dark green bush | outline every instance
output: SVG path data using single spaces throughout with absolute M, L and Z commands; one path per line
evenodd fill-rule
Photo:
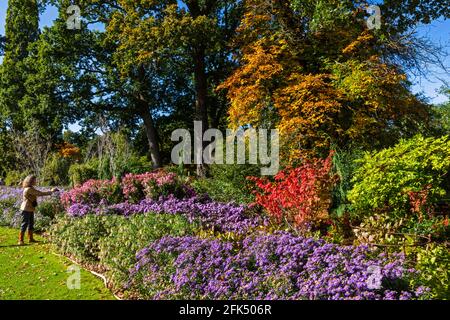
M 6 198 L 8 199 L 1 200 L 0 203 L 0 226 L 12 227 L 16 227 L 20 224 L 19 209 L 17 204 L 17 200 L 14 198 Z
M 359 159 L 363 152 L 357 148 L 353 148 L 341 149 L 337 147 L 334 147 L 335 153 L 333 157 L 333 171 L 338 175 L 339 179 L 332 193 L 333 199 L 333 205 L 332 210 L 333 216 L 340 218 L 346 213 L 350 213 L 351 207 L 347 198 L 349 191 L 353 188 L 352 178 L 359 165 L 355 160 Z
M 19 228 L 21 223 L 21 213 L 20 209 L 21 199 L 20 200 L 21 193 L 21 189 L 10 189 L 10 196 L 6 197 L 0 201 L 0 226 L 3 226 L 15 228 Z M 44 232 L 48 230 L 55 218 L 55 216 L 61 214 L 64 210 L 60 202 L 58 197 L 47 197 L 40 201 L 38 206 L 36 209 L 34 218 L 35 222 L 35 232 Z
M 140 157 L 136 155 L 132 155 L 125 164 L 123 168 L 120 169 L 121 174 L 119 175 L 123 176 L 125 173 L 140 174 L 145 173 L 153 170 L 152 162 L 148 160 L 147 156 L 144 156 Z

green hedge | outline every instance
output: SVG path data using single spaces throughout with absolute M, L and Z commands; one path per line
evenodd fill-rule
M 128 271 L 136 262 L 135 255 L 137 251 L 147 246 L 153 241 L 167 235 L 182 236 L 194 234 L 196 226 L 190 223 L 183 217 L 179 215 L 157 214 L 149 213 L 126 217 L 115 215 L 88 215 L 82 218 L 73 218 L 68 216 L 60 217 L 50 230 L 51 241 L 58 251 L 63 254 L 72 257 L 85 264 L 93 265 L 106 271 L 108 277 L 112 282 L 115 289 L 121 291 L 124 287 L 128 279 Z

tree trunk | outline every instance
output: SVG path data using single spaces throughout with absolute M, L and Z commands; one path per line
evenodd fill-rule
M 153 119 L 150 112 L 148 107 L 144 107 L 146 108 L 141 109 L 141 116 L 143 120 L 147 138 L 149 145 L 151 158 L 154 170 L 162 167 L 162 160 L 158 141 L 157 134 Z
M 135 97 L 136 101 L 135 101 L 138 113 L 141 117 L 144 123 L 144 126 L 149 145 L 150 152 L 153 168 L 157 169 L 162 167 L 162 161 L 158 139 L 157 131 L 149 107 L 149 103 L 146 97 L 145 92 L 147 92 L 146 82 L 147 83 L 145 67 L 141 65 L 137 68 L 137 73 L 135 81 L 139 84 L 139 89 Z
M 208 95 L 207 79 L 205 61 L 205 52 L 204 48 L 199 48 L 194 55 L 194 65 L 195 63 L 194 72 L 195 79 L 196 97 L 196 118 L 198 121 L 202 121 L 203 129 L 205 131 L 209 128 L 208 123 L 207 93 Z
M 205 50 L 203 46 L 201 46 L 195 51 L 194 56 L 194 74 L 196 95 L 195 116 L 196 120 L 202 122 L 202 136 L 205 131 L 209 129 L 208 116 L 207 98 L 208 92 L 208 88 L 205 61 Z M 206 168 L 204 164 L 197 164 L 197 176 L 204 176 L 206 173 Z

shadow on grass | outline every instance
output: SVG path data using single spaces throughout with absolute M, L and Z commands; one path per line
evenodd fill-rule
M 20 247 L 37 246 L 44 244 L 44 242 L 38 241 L 40 242 L 30 243 L 26 243 L 22 245 L 17 244 L 9 245 L 1 245 L 0 243 L 0 248 L 7 248 Z
M 7 248 L 18 247 L 22 247 L 29 246 L 29 244 L 20 245 L 16 244 L 17 245 L 0 245 L 0 248 Z

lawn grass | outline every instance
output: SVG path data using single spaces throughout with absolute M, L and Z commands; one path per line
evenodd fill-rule
M 73 263 L 67 259 L 53 254 L 49 244 L 45 243 L 45 239 L 38 236 L 34 237 L 40 242 L 36 244 L 27 244 L 24 246 L 17 246 L 17 240 L 18 230 L 8 228 L 0 227 L 0 300 L 110 300 L 114 299 L 113 295 L 105 288 L 102 280 L 85 270 L 81 269 L 80 285 L 80 289 L 74 289 L 70 290 L 67 286 L 67 281 L 69 276 L 74 274 L 67 271 Z

